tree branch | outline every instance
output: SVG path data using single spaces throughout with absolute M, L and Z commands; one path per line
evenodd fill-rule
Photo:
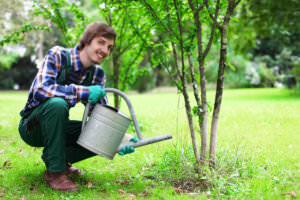
M 223 24 L 228 23 L 229 23 L 230 17 L 232 14 L 235 7 L 235 0 L 228 0 L 228 4 L 226 12 L 226 15 L 223 21 L 222 29 L 225 25 Z M 227 24 L 226 25 L 227 27 Z
M 176 11 L 177 20 L 178 22 L 178 26 L 180 34 L 180 42 L 181 56 L 181 60 L 182 68 L 181 72 L 182 72 L 181 76 L 183 80 L 183 85 L 184 83 L 185 74 L 184 63 L 184 56 L 183 41 L 182 27 L 181 22 L 181 18 L 179 14 L 179 10 L 178 9 L 176 0 L 173 0 Z
M 242 1 L 240 0 L 239 0 L 235 3 L 234 8 Z
M 161 20 L 158 16 L 155 11 L 150 4 L 147 3 L 146 0 L 143 0 L 143 1 L 150 10 L 152 15 L 163 27 L 167 32 L 169 32 L 173 33 L 173 34 L 176 38 L 176 34 L 174 34 L 174 32 L 171 28 L 164 25 Z
M 204 3 L 206 7 L 210 17 L 219 29 L 223 28 L 222 27 L 217 21 L 217 16 L 214 16 L 210 13 L 209 8 L 208 1 L 206 0 L 204 0 Z M 216 9 L 219 9 L 219 4 L 220 0 L 218 0 L 217 4 Z
M 129 40 L 131 41 L 128 41 L 127 47 L 126 45 L 123 49 L 122 47 L 122 52 L 121 50 L 120 55 L 124 54 L 126 52 L 124 51 L 128 51 L 126 50 L 132 46 L 132 45 L 136 43 L 137 42 L 133 39 Z
M 125 21 L 125 17 L 123 17 L 122 26 L 121 24 L 120 36 L 119 34 L 118 39 L 120 42 L 120 46 L 122 46 L 122 43 L 123 39 L 122 38 L 124 33 Z M 123 51 L 122 53 L 124 53 Z
M 174 42 L 171 42 L 173 55 L 174 57 L 176 70 L 177 70 L 176 76 L 179 77 L 177 76 L 181 77 L 182 75 L 181 71 L 178 65 L 177 58 L 177 53 Z M 169 24 L 171 20 L 170 18 L 169 7 L 167 2 L 166 5 L 166 11 L 167 9 Z
M 204 60 L 208 53 L 211 47 L 213 40 L 215 29 L 217 24 L 214 22 L 212 26 L 210 37 L 209 41 L 203 54 L 203 60 Z M 219 6 L 220 0 L 218 0 L 217 3 L 215 12 L 214 17 L 215 18 L 217 18 L 219 10 Z
M 127 68 L 125 74 L 125 78 L 124 76 L 123 82 L 126 82 L 127 79 L 129 74 L 129 70 L 130 70 L 132 65 L 133 65 L 136 60 L 140 55 L 144 48 L 144 46 L 140 46 L 142 47 L 140 48 L 138 53 L 132 61 L 132 63 L 131 61 L 128 65 L 127 63 Z M 125 84 L 122 84 L 123 87 L 124 87 Z M 124 88 L 122 88 L 122 90 L 126 89 Z

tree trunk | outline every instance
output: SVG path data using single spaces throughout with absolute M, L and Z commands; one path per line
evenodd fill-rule
M 216 89 L 215 102 L 214 106 L 213 115 L 211 126 L 210 150 L 210 165 L 211 167 L 215 167 L 216 163 L 216 155 L 217 135 L 218 125 L 220 109 L 221 108 L 222 98 L 224 83 L 224 72 L 226 63 L 227 45 L 227 29 L 228 21 L 224 21 L 224 23 L 221 29 L 221 40 L 220 57 L 218 73 L 217 87 Z
M 120 69 L 119 71 L 120 65 L 118 60 L 118 58 L 119 60 L 118 55 L 117 52 L 113 53 L 112 58 L 113 56 L 113 87 L 118 89 L 120 88 L 119 84 L 120 80 Z M 120 97 L 118 95 L 114 93 L 114 105 L 116 109 L 119 109 L 120 107 Z
M 184 53 L 183 36 L 183 28 L 181 23 L 181 19 L 180 12 L 179 12 L 176 0 L 174 0 L 174 5 L 176 12 L 177 17 L 178 27 L 180 33 L 179 37 L 180 41 L 181 61 L 182 71 L 181 69 L 180 77 L 182 85 L 182 90 L 184 98 L 186 111 L 187 115 L 190 132 L 192 140 L 193 148 L 198 167 L 197 172 L 200 173 L 201 171 L 201 164 L 197 142 L 195 135 L 195 133 L 193 123 L 193 119 L 192 112 L 189 100 L 189 98 L 186 85 L 186 76 L 184 60 L 185 60 L 184 57 L 185 51 Z M 180 72 L 180 70 L 177 71 Z
M 193 123 L 193 117 L 192 115 L 190 103 L 187 91 L 186 84 L 187 83 L 183 82 L 183 93 L 185 105 L 187 117 L 192 141 L 193 149 L 197 164 L 198 168 L 197 172 L 200 173 L 201 173 L 201 162 L 199 154 L 199 150 L 198 148 L 196 139 L 195 134 Z
M 194 13 L 194 17 L 197 29 L 197 38 L 198 56 L 198 60 L 200 75 L 200 82 L 201 98 L 202 108 L 203 112 L 200 112 L 201 116 L 199 116 L 200 132 L 201 138 L 201 155 L 200 153 L 201 166 L 206 164 L 206 160 L 207 140 L 207 107 L 206 88 L 206 84 L 205 71 L 203 54 L 202 39 L 202 28 L 198 13 Z
M 204 64 L 203 60 L 201 61 L 200 62 L 200 78 L 201 94 L 202 110 L 203 108 L 202 116 L 202 120 L 200 120 L 201 140 L 201 153 L 200 157 L 201 161 L 201 165 L 206 165 L 206 159 L 207 141 L 207 103 L 206 92 L 206 88 L 205 71 Z

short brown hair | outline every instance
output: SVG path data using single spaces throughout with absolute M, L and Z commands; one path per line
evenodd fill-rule
M 84 48 L 85 44 L 89 44 L 94 38 L 98 36 L 102 36 L 106 38 L 112 39 L 115 41 L 117 35 L 115 30 L 111 27 L 104 23 L 98 22 L 93 22 L 87 26 L 80 40 L 78 47 L 79 50 L 81 50 Z

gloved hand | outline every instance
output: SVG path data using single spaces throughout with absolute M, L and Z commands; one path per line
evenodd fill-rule
M 134 147 L 132 147 L 128 145 L 124 146 L 126 147 L 123 147 L 119 153 L 119 155 L 123 156 L 124 155 L 129 153 L 133 153 L 135 151 Z M 134 135 L 134 137 L 128 141 L 132 142 L 136 142 L 135 143 L 139 141 L 137 139 Z
M 91 85 L 93 86 L 89 86 L 89 95 L 88 99 L 91 103 L 95 104 L 96 103 L 105 96 L 106 96 L 106 92 L 104 90 L 102 86 L 96 85 Z

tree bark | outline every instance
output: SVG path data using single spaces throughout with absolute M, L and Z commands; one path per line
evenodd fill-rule
M 193 149 L 197 164 L 198 168 L 197 172 L 200 173 L 201 173 L 201 159 L 199 155 L 199 150 L 197 144 L 194 128 L 193 123 L 193 117 L 192 115 L 190 103 L 187 91 L 186 84 L 185 82 L 182 82 L 183 89 L 182 93 L 183 93 L 185 105 L 187 117 L 192 141 Z
M 228 22 L 225 21 L 222 26 L 221 31 L 221 40 L 220 57 L 218 73 L 217 86 L 216 91 L 214 108 L 213 112 L 213 116 L 211 126 L 210 150 L 210 161 L 209 165 L 212 167 L 216 167 L 216 154 L 217 136 L 218 126 L 219 116 L 222 100 L 223 91 L 224 83 L 224 73 L 226 64 L 227 44 L 227 28 Z
M 114 52 L 112 56 L 113 60 L 112 58 L 113 64 L 113 87 L 116 88 L 120 88 L 119 84 L 120 80 L 120 70 L 119 70 L 120 68 L 119 59 L 117 51 L 117 49 L 116 48 L 116 52 Z M 114 93 L 114 105 L 116 109 L 119 109 L 120 107 L 120 97 L 118 95 Z
M 182 68 L 180 76 L 181 81 L 182 85 L 182 90 L 184 98 L 186 111 L 187 116 L 188 120 L 193 147 L 195 157 L 197 162 L 198 170 L 197 170 L 199 174 L 201 171 L 201 161 L 197 144 L 197 140 L 196 140 L 194 128 L 193 123 L 193 118 L 188 94 L 186 84 L 186 76 L 185 69 L 184 56 L 183 37 L 183 30 L 181 22 L 181 18 L 180 13 L 177 6 L 177 1 L 175 0 L 173 0 L 175 9 L 176 9 L 177 20 L 178 24 L 178 28 L 180 33 L 179 37 L 181 54 L 181 62 Z
M 228 0 L 228 5 L 225 18 L 224 17 L 223 24 L 221 25 L 216 22 L 216 18 L 213 18 L 219 29 L 221 34 L 221 39 L 220 56 L 218 74 L 217 86 L 216 91 L 214 108 L 212 121 L 211 126 L 210 150 L 210 159 L 209 164 L 210 166 L 215 168 L 216 164 L 216 154 L 217 136 L 219 117 L 219 115 L 221 107 L 223 91 L 224 83 L 224 73 L 226 65 L 227 47 L 227 30 L 230 19 L 230 17 L 232 14 L 235 7 L 239 4 L 240 0 L 238 0 L 236 3 L 235 0 Z
M 206 84 L 205 71 L 203 54 L 202 37 L 202 28 L 198 13 L 194 13 L 194 17 L 197 29 L 197 38 L 198 56 L 198 60 L 200 75 L 200 80 L 201 100 L 202 112 L 200 113 L 199 120 L 200 127 L 201 143 L 201 155 L 200 153 L 201 166 L 206 164 L 206 160 L 207 140 L 207 105 L 206 88 Z

